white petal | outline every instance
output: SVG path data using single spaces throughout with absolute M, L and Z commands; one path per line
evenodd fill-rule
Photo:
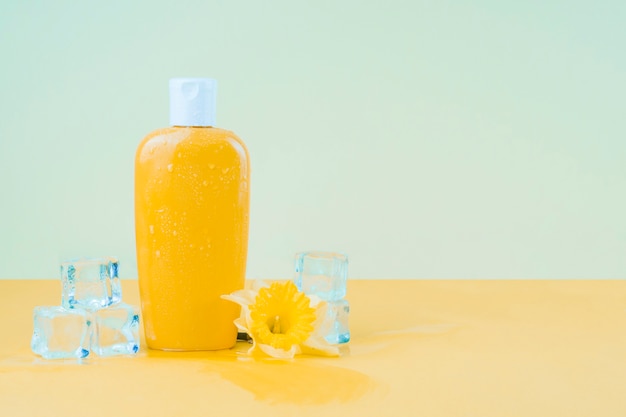
M 325 303 L 322 299 L 315 295 L 311 294 L 312 295 L 307 295 L 310 301 L 309 306 L 312 308 L 317 308 L 319 304 L 324 303 Z
M 237 303 L 243 307 L 247 307 L 254 302 L 255 298 L 256 298 L 257 292 L 250 290 L 239 290 L 230 294 L 222 295 L 221 298 L 230 301 Z
M 328 304 L 322 300 L 321 302 L 317 304 L 315 313 L 316 319 L 313 324 L 314 330 L 313 334 L 321 335 L 328 334 L 332 329 L 334 322 L 328 315 Z
M 247 287 L 256 294 L 262 288 L 269 287 L 270 285 L 266 282 L 263 280 L 257 279 L 253 279 L 255 280 L 248 280 L 246 283 L 246 287 Z
M 240 318 L 237 318 L 234 322 L 235 325 L 240 332 L 244 332 L 248 334 L 250 334 L 250 332 L 246 323 L 244 319 Z
M 275 348 L 269 345 L 263 344 L 258 344 L 258 347 L 266 354 L 271 357 L 279 359 L 292 359 L 298 351 L 298 345 L 293 345 L 290 350 L 287 350 Z

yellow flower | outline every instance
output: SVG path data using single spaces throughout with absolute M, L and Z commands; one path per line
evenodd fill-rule
M 247 333 L 253 339 L 253 345 L 248 353 L 253 354 L 263 353 L 269 356 L 277 358 L 293 358 L 295 354 L 304 353 L 332 356 L 337 356 L 339 352 L 337 347 L 330 345 L 324 338 L 322 333 L 328 329 L 322 329 L 326 312 L 326 304 L 314 296 L 307 296 L 298 290 L 293 282 L 289 281 L 282 283 L 276 282 L 256 290 L 241 290 L 221 297 L 241 305 L 243 310 L 242 316 L 234 322 L 239 330 Z
M 277 349 L 289 350 L 294 345 L 298 345 L 307 340 L 313 330 L 313 324 L 315 320 L 315 310 L 310 307 L 310 299 L 304 294 L 298 291 L 296 286 L 289 281 L 283 284 L 275 282 L 268 288 L 261 288 L 255 299 L 255 303 L 250 306 L 250 315 L 251 319 L 250 330 L 253 338 L 259 343 L 269 345 Z

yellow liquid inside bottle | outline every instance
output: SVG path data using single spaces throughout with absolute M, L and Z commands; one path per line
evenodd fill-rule
M 223 300 L 219 297 L 244 287 L 247 253 L 249 214 L 249 159 L 247 149 L 241 140 L 232 132 L 210 127 L 172 127 L 153 132 L 144 139 L 137 150 L 135 164 L 135 211 L 137 262 L 143 321 L 148 348 L 167 350 L 213 350 L 229 348 L 235 344 L 237 331 L 233 323 L 240 313 L 239 307 L 234 303 Z

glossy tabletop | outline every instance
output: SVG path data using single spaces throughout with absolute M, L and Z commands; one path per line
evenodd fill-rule
M 32 310 L 35 305 L 58 305 L 60 300 L 60 282 L 56 280 L 0 280 L 0 416 L 214 416 L 218 415 L 249 416 L 443 416 L 466 417 L 545 416 L 626 416 L 626 281 L 519 281 L 351 280 L 348 289 L 352 337 L 348 353 L 339 358 L 299 357 L 291 361 L 257 360 L 246 357 L 247 343 L 240 342 L 230 351 L 177 353 L 146 350 L 145 343 L 136 357 L 91 358 L 83 361 L 46 361 L 32 354 L 29 346 L 32 329 Z M 139 304 L 137 281 L 123 281 L 124 300 L 129 303 Z

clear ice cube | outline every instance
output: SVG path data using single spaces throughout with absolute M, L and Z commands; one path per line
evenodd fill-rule
M 61 263 L 62 291 L 62 306 L 69 309 L 74 308 L 84 308 L 93 310 L 103 308 L 119 302 L 121 298 L 121 286 L 118 274 L 118 260 L 112 257 L 105 258 L 81 259 Z
M 109 356 L 135 354 L 138 352 L 140 343 L 139 334 L 139 312 L 138 308 L 122 302 L 93 312 L 95 323 L 94 335 L 92 339 L 92 350 L 100 356 Z
M 80 309 L 68 309 L 58 306 L 39 306 L 34 308 L 34 329 L 31 341 L 31 348 L 33 352 L 47 359 L 80 358 L 86 358 L 90 352 L 89 348 L 93 325 L 93 319 L 88 311 Z
M 325 338 L 330 344 L 340 344 L 350 342 L 349 319 L 350 306 L 347 300 L 339 300 L 341 301 L 327 302 L 326 321 L 324 328 L 326 329 Z
M 345 297 L 346 293 L 348 260 L 347 256 L 339 253 L 310 251 L 297 254 L 296 259 L 294 282 L 301 291 L 308 295 L 315 295 L 326 301 L 338 301 Z

